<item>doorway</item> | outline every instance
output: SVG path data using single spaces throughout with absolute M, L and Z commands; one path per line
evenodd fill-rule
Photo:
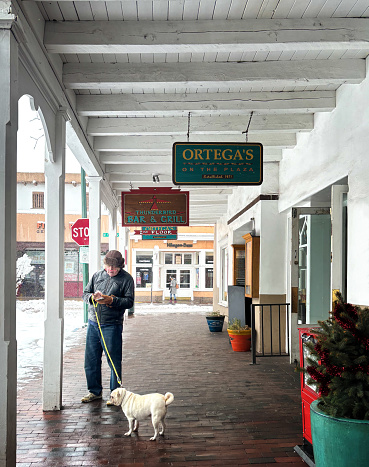
M 328 319 L 331 306 L 331 221 L 330 208 L 293 208 L 292 213 L 292 252 L 291 273 L 292 295 L 293 312 L 297 313 L 297 324 L 315 324 L 320 320 Z

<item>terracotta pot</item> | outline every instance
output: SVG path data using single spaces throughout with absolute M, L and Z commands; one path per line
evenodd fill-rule
M 243 352 L 250 351 L 251 345 L 251 329 L 238 331 L 234 330 L 227 329 L 232 347 L 233 351 L 239 351 Z

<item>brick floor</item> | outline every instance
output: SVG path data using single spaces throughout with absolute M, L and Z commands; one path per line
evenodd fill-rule
M 94 466 L 145 467 L 163 465 L 179 467 L 184 466 L 242 466 L 246 465 L 288 467 L 306 465 L 292 448 L 302 442 L 301 409 L 298 375 L 285 357 L 260 358 L 256 366 L 250 365 L 250 352 L 232 352 L 226 331 L 210 334 L 203 313 L 160 313 L 160 305 L 154 314 L 141 314 L 137 304 L 135 315 L 126 319 L 123 332 L 124 351 L 123 385 L 131 391 L 142 394 L 152 392 L 173 392 L 175 399 L 168 409 L 166 435 L 153 442 L 148 439 L 154 433 L 150 420 L 141 422 L 139 433 L 128 438 L 124 436 L 129 424 L 119 407 L 107 407 L 104 400 L 81 405 L 80 399 L 86 392 L 83 364 L 85 330 L 81 331 L 80 344 L 66 353 L 64 363 L 63 410 L 58 412 L 42 412 L 42 375 L 30 381 L 18 394 L 18 414 L 17 429 L 18 443 L 17 466 Z M 108 388 L 109 369 L 104 363 L 104 386 Z

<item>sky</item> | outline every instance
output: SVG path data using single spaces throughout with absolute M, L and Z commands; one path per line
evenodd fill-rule
M 44 320 L 45 300 L 17 300 L 16 305 L 16 318 L 17 328 L 16 332 L 18 355 L 18 390 L 23 389 L 28 380 L 40 376 L 42 371 L 43 359 L 44 331 Z M 78 300 L 65 300 L 64 305 L 64 352 L 68 351 L 78 344 L 84 341 L 86 329 L 83 317 L 83 302 Z M 165 304 L 149 304 L 141 303 L 135 305 L 135 315 L 191 312 L 205 314 L 213 311 L 213 306 L 198 306 L 179 303 L 175 305 Z
M 17 153 L 18 172 L 44 172 L 45 137 L 42 123 L 37 112 L 32 110 L 29 101 L 29 97 L 25 95 L 19 101 L 19 123 L 17 139 L 18 148 Z M 66 149 L 66 173 L 81 173 L 81 167 L 68 147 Z

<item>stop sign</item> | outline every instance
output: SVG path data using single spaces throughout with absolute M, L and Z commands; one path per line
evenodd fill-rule
M 89 219 L 85 218 L 80 218 L 72 225 L 71 230 L 71 234 L 72 238 L 78 245 L 83 246 L 89 245 Z

